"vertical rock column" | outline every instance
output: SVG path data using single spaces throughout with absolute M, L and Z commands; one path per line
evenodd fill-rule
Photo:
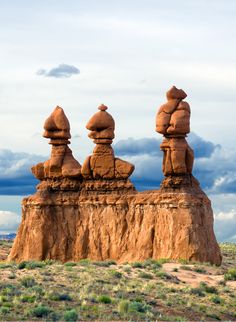
M 180 90 L 173 86 L 167 93 L 167 102 L 160 107 L 156 119 L 156 131 L 164 135 L 163 141 L 161 145 L 161 149 L 164 153 L 163 164 L 163 172 L 165 176 L 174 175 L 180 175 L 191 174 L 192 172 L 194 158 L 193 151 L 189 146 L 185 138 L 190 131 L 190 107 L 188 103 L 182 100 L 187 97 L 186 93 L 182 90 Z
M 176 258 L 184 258 L 193 260 L 210 262 L 219 265 L 222 259 L 219 247 L 214 234 L 213 225 L 213 213 L 210 201 L 206 195 L 201 189 L 199 184 L 192 174 L 194 155 L 193 151 L 188 144 L 185 138 L 190 131 L 190 107 L 188 103 L 182 100 L 187 96 L 184 91 L 173 86 L 166 94 L 167 102 L 160 107 L 156 117 L 156 131 L 164 135 L 164 139 L 160 146 L 161 150 L 164 152 L 163 163 L 163 172 L 165 177 L 162 182 L 159 196 L 163 201 L 164 207 L 160 208 L 159 217 L 159 222 L 163 220 L 166 222 L 165 227 L 157 228 L 157 234 L 154 243 L 156 257 L 160 252 L 163 257 Z
M 99 111 L 93 115 L 87 123 L 86 127 L 90 132 L 88 135 L 93 141 L 96 145 L 91 156 L 88 156 L 82 166 L 81 172 L 84 178 L 88 180 L 92 180 L 98 184 L 106 182 L 106 186 L 108 191 L 113 188 L 118 191 L 118 182 L 119 180 L 122 189 L 122 181 L 124 186 L 132 188 L 131 190 L 134 190 L 134 188 L 128 180 L 129 176 L 131 175 L 134 170 L 134 166 L 128 162 L 115 157 L 113 149 L 111 145 L 114 138 L 115 123 L 113 117 L 107 112 L 107 108 L 104 104 L 98 107 Z

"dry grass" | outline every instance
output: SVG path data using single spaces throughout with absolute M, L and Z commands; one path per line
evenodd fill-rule
M 29 262 L 19 266 L 13 262 L 9 264 L 4 261 L 11 246 L 10 242 L 5 241 L 0 243 L 0 254 L 1 258 L 0 267 L 0 321 L 22 320 L 73 321 L 79 320 L 120 321 L 212 321 L 220 320 L 236 321 L 236 281 L 231 279 L 225 281 L 225 275 L 236 266 L 236 244 L 222 244 L 221 248 L 224 255 L 224 260 L 221 267 L 212 266 L 208 264 L 192 263 L 166 262 L 149 260 L 143 263 L 117 265 L 113 262 L 92 262 L 85 260 L 75 263 L 68 263 L 64 264 L 52 261 L 40 262 Z

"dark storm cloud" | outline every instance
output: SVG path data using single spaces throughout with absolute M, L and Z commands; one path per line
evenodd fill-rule
M 233 161 L 235 158 L 230 157 L 222 150 L 221 146 L 205 140 L 192 132 L 187 139 L 190 145 L 194 150 L 195 160 L 193 173 L 200 182 L 203 189 L 216 193 L 232 193 L 236 192 L 236 165 Z M 152 189 L 158 188 L 163 178 L 162 171 L 162 153 L 159 147 L 161 141 L 153 138 L 135 139 L 131 138 L 117 142 L 114 148 L 117 155 L 125 158 L 135 165 L 135 171 L 131 179 L 139 190 Z
M 15 153 L 9 150 L 4 149 L 0 149 L 0 195 L 22 195 L 29 194 L 35 191 L 35 187 L 38 182 L 31 173 L 30 168 L 35 164 L 45 159 L 45 157 L 24 153 Z
M 42 69 L 41 69 L 37 71 L 37 75 L 42 75 L 46 77 L 63 78 L 68 78 L 72 76 L 80 73 L 80 70 L 76 67 L 72 65 L 62 64 L 60 64 L 60 65 L 47 71 L 48 70 Z

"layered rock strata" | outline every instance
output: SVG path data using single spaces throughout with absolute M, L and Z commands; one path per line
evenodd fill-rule
M 8 259 L 13 261 L 54 259 L 63 261 L 77 261 L 84 258 L 95 260 L 102 260 L 113 259 L 121 263 L 143 260 L 150 258 L 157 258 L 183 259 L 208 262 L 219 265 L 221 261 L 221 255 L 213 232 L 213 216 L 210 201 L 201 189 L 196 179 L 192 176 L 191 171 L 176 174 L 173 169 L 168 173 L 162 183 L 160 190 L 137 192 L 128 178 L 134 169 L 133 165 L 115 157 L 111 144 L 114 137 L 115 122 L 110 114 L 106 112 L 106 106 L 102 105 L 97 113 L 88 122 L 89 137 L 93 139 L 96 145 L 92 155 L 87 158 L 80 169 L 79 163 L 75 163 L 70 172 L 63 172 L 65 152 L 54 170 L 54 160 L 33 167 L 33 172 L 41 181 L 35 194 L 24 199 L 22 203 L 22 221 Z M 180 104 L 184 95 L 172 89 L 167 98 L 178 100 L 176 107 Z M 67 126 L 48 126 L 55 131 L 59 131 L 63 128 L 65 140 Z M 175 159 L 171 156 L 176 151 L 169 144 L 168 149 L 171 162 Z M 179 149 L 186 155 L 186 149 Z M 174 111 L 169 116 L 169 124 Z M 185 164 L 181 169 L 188 169 Z M 49 134 L 52 141 L 54 135 Z

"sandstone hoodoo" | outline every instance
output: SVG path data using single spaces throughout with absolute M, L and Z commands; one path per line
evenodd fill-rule
M 99 107 L 99 111 L 90 118 L 86 127 L 89 131 L 89 137 L 96 143 L 92 155 L 86 158 L 82 166 L 74 158 L 69 148 L 70 130 L 69 122 L 61 108 L 57 107 L 46 121 L 44 127 L 44 137 L 49 138 L 52 150 L 50 159 L 33 167 L 32 172 L 40 181 L 35 194 L 24 199 L 22 203 L 22 221 L 8 259 L 17 261 L 37 259 L 37 260 L 52 259 L 64 261 L 75 261 L 85 258 L 96 260 L 114 259 L 120 262 L 143 260 L 150 258 L 184 259 L 209 262 L 219 265 L 221 261 L 221 255 L 213 230 L 213 215 L 210 201 L 201 189 L 198 182 L 192 175 L 193 153 L 186 140 L 186 136 L 189 132 L 190 108 L 187 102 L 183 101 L 187 95 L 173 86 L 167 93 L 167 103 L 161 106 L 156 118 L 156 130 L 165 136 L 160 148 L 164 151 L 163 165 L 164 179 L 159 190 L 137 192 L 129 179 L 135 167 L 128 162 L 115 157 L 112 147 L 112 142 L 115 136 L 115 122 L 104 104 Z
M 107 108 L 104 104 L 98 107 L 100 111 L 93 115 L 87 124 L 86 127 L 90 132 L 88 136 L 92 139 L 96 145 L 92 156 L 89 156 L 85 161 L 82 167 L 82 174 L 84 178 L 88 179 L 127 179 L 131 175 L 134 170 L 134 166 L 130 163 L 120 159 L 114 157 L 114 152 L 111 146 L 114 136 L 115 124 L 114 120 L 110 114 L 106 112 Z
M 71 138 L 70 129 L 70 125 L 68 120 L 62 108 L 58 106 L 54 109 L 52 114 L 46 119 L 44 126 L 44 132 L 43 136 L 50 139 L 49 145 L 50 143 L 52 146 L 51 156 L 49 160 L 45 161 L 44 163 L 40 163 L 32 167 L 32 171 L 36 178 L 45 181 L 49 181 L 49 186 L 52 185 L 52 180 L 66 178 L 76 178 L 81 177 L 81 166 L 77 160 L 73 157 L 72 152 L 68 146 L 70 143 L 69 139 Z

